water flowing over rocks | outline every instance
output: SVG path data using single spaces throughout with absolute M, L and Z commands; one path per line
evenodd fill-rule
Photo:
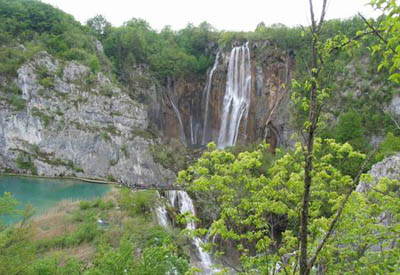
M 246 44 L 246 42 L 238 43 L 232 49 L 216 52 L 214 66 L 210 67 L 204 79 L 186 78 L 171 79 L 171 85 L 166 85 L 164 95 L 168 95 L 164 100 L 167 104 L 164 119 L 165 123 L 164 132 L 165 136 L 182 139 L 182 127 L 189 145 L 204 145 L 211 141 L 220 144 L 222 139 L 226 139 L 226 145 L 232 145 L 232 139 L 242 144 L 251 143 L 265 139 L 274 146 L 291 146 L 293 142 L 290 137 L 295 131 L 291 123 L 289 91 L 282 89 L 282 84 L 290 85 L 291 76 L 294 69 L 293 52 L 285 53 L 267 41 L 259 42 L 252 41 Z M 243 98 L 239 100 L 237 93 L 234 97 L 235 85 L 235 80 L 238 88 L 241 77 L 236 77 L 234 71 L 245 75 L 242 84 L 247 87 Z M 227 130 L 228 125 L 222 123 L 232 123 L 233 127 Z M 174 107 L 170 102 L 169 98 L 173 98 Z
M 203 242 L 198 236 L 193 238 L 194 251 L 192 251 L 191 260 L 192 264 L 202 269 L 202 274 L 205 275 L 213 274 L 220 270 L 213 268 L 214 262 L 209 253 L 202 248 Z M 187 192 L 183 191 L 166 191 L 165 195 L 170 205 L 178 210 L 180 214 L 188 213 L 195 216 L 195 209 L 192 201 Z M 158 221 L 161 226 L 168 227 L 169 225 L 166 206 L 162 204 L 155 209 Z M 189 221 L 186 226 L 187 230 L 192 230 L 196 229 L 195 222 L 193 221 Z
M 243 123 L 246 129 L 250 103 L 251 80 L 250 65 L 250 52 L 248 46 L 248 42 L 244 46 L 236 47 L 232 49 L 229 62 L 226 88 L 222 108 L 222 113 L 218 141 L 218 145 L 221 149 L 227 146 L 232 146 L 236 143 L 238 135 L 240 124 Z

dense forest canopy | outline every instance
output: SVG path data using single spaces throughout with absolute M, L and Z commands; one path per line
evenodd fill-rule
M 67 60 L 75 60 L 86 63 L 95 63 L 96 51 L 93 40 L 97 39 L 103 43 L 105 53 L 113 65 L 113 71 L 120 80 L 124 80 L 123 74 L 137 64 L 147 64 L 156 75 L 162 80 L 168 76 L 177 77 L 192 74 L 204 75 L 205 71 L 212 65 L 216 52 L 221 49 L 231 47 L 233 41 L 264 40 L 269 40 L 281 48 L 296 51 L 297 56 L 302 57 L 310 41 L 309 37 L 303 35 L 303 27 L 288 27 L 282 24 L 274 24 L 270 26 L 260 23 L 254 32 L 241 32 L 221 31 L 217 30 L 206 21 L 197 26 L 189 24 L 183 29 L 176 31 L 167 26 L 157 33 L 145 20 L 133 18 L 119 27 L 112 26 L 104 16 L 99 15 L 88 20 L 86 25 L 82 25 L 70 15 L 49 5 L 36 0 L 0 0 L 0 45 L 14 46 L 15 48 L 7 49 L 1 54 L 2 64 L 1 72 L 8 73 L 15 73 L 15 67 L 12 63 L 19 63 L 29 57 L 29 51 L 23 54 L 19 52 L 17 46 L 22 43 L 30 50 L 36 52 L 41 49 L 45 49 L 50 53 Z M 346 35 L 353 36 L 363 27 L 363 22 L 358 16 L 347 20 L 335 19 L 327 22 L 323 35 L 325 39 L 337 32 L 341 32 Z M 302 62 L 303 58 L 297 60 Z

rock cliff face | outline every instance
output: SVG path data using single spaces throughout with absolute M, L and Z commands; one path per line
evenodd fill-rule
M 282 88 L 282 84 L 288 84 L 294 69 L 293 54 L 283 52 L 267 41 L 249 43 L 251 64 L 251 97 L 250 108 L 247 123 L 241 123 L 239 130 L 238 143 L 249 143 L 265 139 L 274 146 L 291 144 L 290 136 L 293 131 L 290 124 L 289 90 Z M 210 70 L 207 74 L 208 78 L 200 79 L 182 79 L 172 80 L 170 91 L 164 91 L 164 94 L 170 94 L 164 101 L 168 108 L 165 113 L 166 126 L 164 131 L 167 136 L 180 138 L 180 127 L 176 112 L 174 112 L 170 102 L 172 100 L 179 110 L 187 143 L 194 145 L 203 145 L 211 141 L 217 141 L 220 127 L 222 107 L 226 86 L 230 52 L 226 51 L 217 55 L 216 66 L 211 78 Z M 206 135 L 203 133 L 206 104 L 206 88 L 210 81 L 209 101 L 208 99 Z
M 175 175 L 154 162 L 148 148 L 153 141 L 143 138 L 149 134 L 146 130 L 149 124 L 146 107 L 131 98 L 101 73 L 93 73 L 85 66 L 72 62 L 60 62 L 42 51 L 31 61 L 24 64 L 18 71 L 18 78 L 13 81 L 19 89 L 23 100 L 17 108 L 6 99 L 12 96 L 4 91 L 0 91 L 4 95 L 0 101 L 0 169 L 4 171 L 23 173 L 35 173 L 48 176 L 78 176 L 90 178 L 112 179 L 129 184 L 161 184 L 173 181 Z
M 40 53 L 19 68 L 17 78 L 10 80 L 3 79 L 0 87 L 15 86 L 14 94 L 10 93 L 10 89 L 0 88 L 0 170 L 4 172 L 29 173 L 50 176 L 75 176 L 100 179 L 110 179 L 129 184 L 165 184 L 174 182 L 174 174 L 153 161 L 149 148 L 157 138 L 160 129 L 164 137 L 180 139 L 188 145 L 203 145 L 211 141 L 217 141 L 220 129 L 222 106 L 226 88 L 230 51 L 218 53 L 215 65 L 203 78 L 194 77 L 190 78 L 170 79 L 162 86 L 150 76 L 145 66 L 140 66 L 133 71 L 127 86 L 128 91 L 122 90 L 102 73 L 94 73 L 87 67 L 74 62 L 59 61 L 45 52 Z M 238 143 L 248 143 L 265 139 L 274 146 L 289 145 L 291 133 L 288 90 L 282 89 L 282 84 L 288 84 L 293 70 L 293 57 L 264 41 L 249 43 L 251 89 L 249 114 L 246 123 L 242 120 L 239 126 Z M 12 98 L 18 98 L 18 102 L 13 102 Z
M 378 184 L 379 180 L 382 178 L 387 178 L 391 180 L 400 180 L 400 154 L 398 154 L 388 157 L 379 162 L 372 166 L 371 170 L 367 173 L 373 177 L 373 182 L 369 183 L 361 182 L 357 187 L 356 191 L 361 192 L 368 192 L 370 188 L 374 185 Z

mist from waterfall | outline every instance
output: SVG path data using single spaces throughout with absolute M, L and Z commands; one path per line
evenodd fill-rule
M 216 56 L 214 64 L 208 76 L 206 84 L 204 91 L 205 95 L 205 108 L 204 115 L 203 128 L 202 139 L 201 144 L 204 145 L 209 141 L 206 140 L 206 136 L 208 127 L 208 120 L 209 104 L 209 100 L 212 83 L 212 79 L 215 71 L 217 67 L 220 54 L 220 52 L 218 52 Z
M 226 88 L 222 108 L 221 123 L 219 133 L 218 141 L 217 143 L 219 148 L 223 148 L 227 146 L 232 146 L 236 144 L 240 125 L 243 118 L 245 127 L 247 124 L 247 118 L 250 106 L 251 86 L 251 72 L 250 53 L 248 43 L 238 47 L 234 47 L 231 52 L 229 61 L 227 77 Z

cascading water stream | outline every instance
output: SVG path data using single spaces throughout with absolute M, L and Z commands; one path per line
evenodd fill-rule
M 195 216 L 195 209 L 193 203 L 188 194 L 184 191 L 167 191 L 166 196 L 171 206 L 178 208 L 181 214 L 187 213 L 187 212 Z M 201 267 L 203 270 L 203 274 L 213 274 L 218 271 L 212 268 L 213 263 L 210 254 L 202 249 L 203 242 L 200 238 L 196 237 L 193 239 L 193 243 L 197 249 L 199 257 Z M 167 227 L 168 225 L 167 211 L 164 205 L 157 207 L 156 212 L 160 225 Z M 188 221 L 186 228 L 190 230 L 196 229 L 194 221 Z
M 208 123 L 208 115 L 209 103 L 209 99 L 212 83 L 212 81 L 213 75 L 217 67 L 220 54 L 220 52 L 218 52 L 212 69 L 211 70 L 207 79 L 206 86 L 204 90 L 205 94 L 206 94 L 205 99 L 205 108 L 204 117 L 203 128 L 202 141 L 202 145 L 206 144 L 206 138 Z
M 250 53 L 248 43 L 244 45 L 232 49 L 229 62 L 226 87 L 222 110 L 221 123 L 218 140 L 218 147 L 222 148 L 236 144 L 239 128 L 243 117 L 245 126 L 247 123 L 247 118 L 250 105 L 251 80 L 250 59 Z M 166 196 L 173 207 L 178 208 L 181 214 L 188 212 L 195 216 L 195 210 L 191 199 L 185 191 L 167 191 Z M 216 57 L 214 65 L 209 74 L 204 92 L 205 94 L 205 109 L 201 144 L 205 144 L 207 140 L 208 115 L 209 101 L 213 75 L 217 67 L 220 53 L 218 53 Z M 203 274 L 213 274 L 218 271 L 212 268 L 213 263 L 210 254 L 202 249 L 203 241 L 196 237 L 193 242 L 197 249 L 200 260 L 200 264 L 203 270 Z M 167 212 L 165 206 L 160 206 L 156 211 L 159 222 L 162 226 L 168 227 Z M 182 121 L 179 111 L 173 102 L 170 93 L 171 85 L 169 79 L 168 86 L 169 99 L 178 119 L 184 139 L 185 138 Z M 197 142 L 195 138 L 196 132 L 193 127 L 193 118 L 190 116 L 190 131 L 192 145 Z M 187 229 L 191 230 L 195 229 L 195 222 L 190 220 L 187 224 Z
M 236 143 L 242 118 L 244 118 L 244 126 L 246 126 L 250 103 L 251 82 L 250 57 L 250 53 L 248 43 L 239 47 L 234 47 L 231 52 L 228 68 L 226 88 L 223 102 L 221 119 L 221 123 L 218 140 L 218 147 L 223 148 L 227 146 L 232 146 Z
M 167 95 L 174 111 L 178 120 L 180 128 L 180 137 L 185 146 L 187 145 L 186 138 L 186 137 L 182 120 L 181 115 L 173 100 L 172 95 L 172 85 L 171 80 L 169 77 L 167 80 Z

